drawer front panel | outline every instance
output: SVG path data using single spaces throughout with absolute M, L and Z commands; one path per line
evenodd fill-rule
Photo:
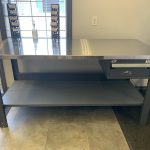
M 109 60 L 105 61 L 101 61 L 99 62 L 102 67 L 103 70 L 107 77 L 107 78 L 114 79 L 122 79 L 139 78 L 149 78 L 150 76 L 150 64 L 148 60 Z
M 150 74 L 150 69 L 146 69 L 145 67 L 145 69 L 141 68 L 125 68 L 123 69 L 110 69 L 110 71 L 108 75 L 106 75 L 110 78 L 122 78 L 120 79 L 124 78 L 128 78 L 126 79 L 131 78 L 149 78 Z

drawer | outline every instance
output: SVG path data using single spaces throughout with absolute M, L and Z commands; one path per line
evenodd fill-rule
M 146 69 L 145 67 L 145 69 L 141 68 L 116 68 L 118 69 L 111 68 L 109 72 L 107 73 L 107 77 L 110 78 L 114 79 L 117 78 L 123 79 L 124 78 L 128 79 L 129 78 L 149 78 L 150 73 L 150 69 Z
M 99 62 L 103 70 L 103 71 L 107 77 L 107 78 L 112 79 L 122 79 L 139 78 L 149 78 L 150 76 L 150 64 L 148 60 L 106 60 L 106 61 L 104 60 Z

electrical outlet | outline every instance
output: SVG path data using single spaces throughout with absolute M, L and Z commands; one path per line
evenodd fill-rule
M 97 16 L 92 16 L 92 26 L 96 26 L 98 21 L 98 20 Z

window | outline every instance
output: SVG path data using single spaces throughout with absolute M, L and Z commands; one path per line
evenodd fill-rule
M 2 0 L 3 7 L 4 13 L 5 22 L 6 26 L 7 36 L 9 37 L 11 36 L 10 32 L 10 28 L 9 23 L 7 11 L 7 2 L 14 3 L 17 5 L 19 21 L 21 34 L 21 37 L 32 37 L 32 21 L 34 20 L 36 28 L 38 31 L 38 37 L 41 38 L 51 38 L 51 25 L 50 27 L 51 21 L 51 4 L 59 4 L 60 6 L 60 37 L 63 38 L 67 38 L 71 32 L 69 31 L 71 26 L 71 18 L 67 19 L 67 16 L 70 17 L 71 13 L 70 11 L 68 16 L 68 10 L 71 10 L 70 7 L 70 6 L 67 5 L 72 1 L 70 0 Z M 70 8 L 68 9 L 67 9 L 68 7 Z M 70 23 L 68 22 L 69 20 L 70 22 Z

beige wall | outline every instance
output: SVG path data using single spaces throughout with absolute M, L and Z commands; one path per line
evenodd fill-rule
M 150 1 L 148 0 L 73 0 L 73 37 L 76 38 L 137 38 L 145 42 L 149 43 L 150 39 Z M 96 26 L 92 26 L 91 24 L 92 16 L 97 16 L 98 18 L 98 25 Z
M 150 43 L 150 0 L 72 0 L 73 2 L 73 38 L 132 38 L 136 38 L 148 44 Z M 36 65 L 36 70 L 39 70 L 41 67 L 43 71 L 47 69 L 51 71 L 66 70 L 64 71 L 70 70 L 68 71 L 74 70 L 72 71 L 83 70 L 93 70 L 98 71 L 99 69 L 98 63 L 95 61 L 89 63 L 91 64 L 87 66 L 88 62 L 84 62 L 82 61 L 80 66 L 79 61 L 76 65 L 74 62 L 67 64 L 65 63 L 67 62 L 53 64 L 53 66 L 45 62 L 45 63 L 34 62 L 34 65 Z M 22 69 L 27 70 L 31 70 L 31 66 L 32 61 L 28 61 L 27 63 L 22 62 L 21 65 L 22 65 Z M 91 24 L 92 20 L 92 16 L 97 16 L 98 18 L 98 25 L 96 26 L 92 26 Z M 5 63 L 6 68 L 8 67 L 8 63 Z M 9 83 L 10 82 L 10 78 L 8 78 Z

